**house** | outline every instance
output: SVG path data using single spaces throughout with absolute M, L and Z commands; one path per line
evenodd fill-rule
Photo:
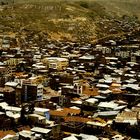
M 98 88 L 100 89 L 98 90 L 106 90 L 110 87 L 106 84 L 100 84 L 100 83 L 95 86 Z
M 97 51 L 101 51 L 103 55 L 104 54 L 110 54 L 111 52 L 111 48 L 107 47 L 100 46 L 96 45 L 96 49 Z
M 18 140 L 18 137 L 15 135 L 7 134 L 6 136 L 1 139 L 2 140 L 7 140 L 11 139 Z
M 33 133 L 31 131 L 27 130 L 23 130 L 18 133 L 19 135 L 19 139 L 25 140 L 33 138 L 32 137 Z
M 34 114 L 29 114 L 28 116 L 28 120 L 31 122 L 29 123 L 41 125 L 46 125 L 46 117 L 40 116 L 42 115 Z
M 24 102 L 29 101 L 42 100 L 43 96 L 43 85 L 41 84 L 33 84 L 29 81 L 30 82 L 24 82 L 22 86 L 22 101 Z
M 81 133 L 79 136 L 82 137 L 83 140 L 99 140 L 99 138 L 93 135 L 89 135 Z
M 122 133 L 127 132 L 127 134 L 131 134 L 130 135 L 135 138 L 139 138 L 140 134 L 139 136 L 139 126 L 138 128 L 139 119 L 138 112 L 133 111 L 129 110 L 125 110 L 123 111 L 117 115 L 113 122 L 112 127 L 113 129 L 117 130 L 117 131 Z
M 18 58 L 11 58 L 7 60 L 4 62 L 7 66 L 15 66 L 19 64 L 23 59 L 22 58 L 16 59 Z
M 21 113 L 17 113 L 14 111 L 6 111 L 6 115 L 14 120 L 14 124 L 18 124 L 20 120 L 21 115 L 19 114 Z
M 98 88 L 91 87 L 88 85 L 83 84 L 82 90 L 82 94 L 84 94 L 88 96 L 94 96 L 92 97 L 99 95 L 99 91 Z
M 124 123 L 132 125 L 137 125 L 138 123 L 138 113 L 137 112 L 129 111 L 130 112 L 123 111 L 123 112 L 118 114 L 115 120 L 115 123 L 122 123 L 126 124 Z
M 71 100 L 70 104 L 77 107 L 81 107 L 82 105 L 82 100 L 80 99 L 76 99 L 78 100 Z
M 13 113 L 14 114 L 18 113 L 19 115 L 21 111 L 21 109 L 22 108 L 13 106 L 5 105 L 1 107 L 4 109 L 6 110 L 4 111 L 9 111 Z
M 117 134 L 111 138 L 113 139 L 111 140 L 124 140 L 125 139 L 130 140 L 131 138 Z
M 116 110 L 114 109 L 118 107 L 118 104 L 113 101 L 109 101 L 111 102 L 101 102 L 98 104 L 98 108 L 102 110 L 102 109 L 105 110 Z
M 52 118 L 62 118 L 67 116 L 70 115 L 72 116 L 79 115 L 81 111 L 81 109 L 77 109 L 73 108 L 75 109 L 71 108 L 65 108 L 61 109 L 55 110 L 50 110 L 50 114 Z
M 112 110 L 114 111 L 100 111 L 94 114 L 94 117 L 99 117 L 103 119 L 114 119 L 117 115 L 119 112 L 120 111 L 116 111 Z
M 94 62 L 95 60 L 95 56 L 91 55 L 84 55 L 80 57 L 79 56 L 79 61 L 80 63 L 84 63 L 89 62 L 87 63 L 91 62 Z
M 61 125 L 62 131 L 71 132 L 69 133 L 74 133 L 78 134 L 83 132 L 85 127 L 85 123 L 78 121 L 80 122 L 76 122 L 75 119 L 77 118 L 73 119 L 70 119 L 69 117 L 69 120 L 65 122 L 64 121 Z M 83 118 L 79 119 L 82 120 L 82 119 Z
M 11 87 L 15 88 L 20 84 L 16 82 L 14 82 L 9 81 L 5 83 L 6 88 L 7 87 Z
M 42 135 L 44 139 L 49 139 L 51 135 L 51 130 L 49 129 L 38 127 L 33 127 L 31 130 L 31 132 L 35 132 L 37 134 L 41 134 Z
M 34 109 L 34 114 L 40 115 L 44 117 L 49 120 L 50 118 L 50 116 L 49 109 L 36 107 Z
M 67 116 L 69 114 L 62 109 L 58 110 L 50 110 L 50 119 L 56 121 L 57 123 L 62 121 L 61 120 L 62 118 Z
M 51 123 L 48 127 L 47 125 L 47 128 L 52 130 L 52 135 L 53 139 L 59 139 L 61 136 L 61 125 L 60 124 L 56 124 L 52 123 L 54 124 Z
M 74 93 L 80 95 L 85 94 L 83 95 L 91 96 L 95 96 L 99 95 L 98 88 L 95 88 L 89 85 L 88 81 L 80 80 L 82 81 L 75 81 L 74 84 Z
M 118 58 L 116 57 L 105 57 L 107 63 L 112 62 L 117 62 L 118 60 Z
M 16 100 L 17 102 L 16 97 L 16 93 L 14 88 L 10 87 L 2 87 L 4 88 L 0 88 L 0 93 L 3 94 L 4 101 L 5 101 L 10 105 L 16 105 Z
M 126 58 L 130 57 L 130 52 L 128 51 L 118 51 L 120 52 L 115 52 L 115 56 L 117 57 Z
M 104 131 L 107 127 L 107 123 L 105 121 L 99 122 L 101 121 L 89 121 L 86 123 L 86 127 L 85 131 L 88 131 L 85 133 L 92 135 L 94 131 L 94 135 L 95 134 L 101 135 L 99 134 L 104 133 Z
M 69 61 L 68 63 L 68 59 L 64 58 L 56 57 L 47 57 L 49 58 L 45 58 L 42 60 L 43 64 L 45 64 L 48 68 L 49 69 L 57 70 L 60 71 L 64 70 L 68 67 Z
M 90 98 L 86 99 L 83 103 L 84 105 L 93 107 L 98 101 L 98 99 L 93 98 Z

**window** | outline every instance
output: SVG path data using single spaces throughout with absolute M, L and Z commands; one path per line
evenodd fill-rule
M 49 68 L 56 69 L 57 68 L 57 64 L 55 63 L 50 63 L 49 66 Z

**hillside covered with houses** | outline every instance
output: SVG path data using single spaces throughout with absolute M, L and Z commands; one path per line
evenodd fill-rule
M 98 2 L 93 0 L 88 2 L 75 0 L 73 1 L 40 1 L 31 0 L 31 1 L 14 0 L 13 3 L 1 3 L 0 10 L 0 124 L 0 139 L 3 140 L 136 140 L 140 139 L 140 35 L 139 37 L 140 28 L 139 17 L 137 13 L 138 5 L 133 10 L 133 6 L 139 1 L 122 1 L 119 12 L 116 11 L 120 3 L 118 3 L 112 0 L 104 5 L 104 1 L 100 0 Z M 112 7 L 115 5 L 114 10 L 110 13 L 108 8 L 111 3 Z M 132 9 L 131 14 L 126 13 L 129 8 L 132 4 Z M 123 3 L 128 5 L 123 9 Z M 124 12 L 120 14 L 122 8 Z

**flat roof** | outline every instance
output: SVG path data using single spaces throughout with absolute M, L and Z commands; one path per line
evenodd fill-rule
M 120 112 L 118 111 L 105 111 L 101 112 L 96 113 L 100 116 L 109 116 L 116 115 Z
M 4 112 L 0 112 L 0 115 L 4 115 L 5 113 Z
M 82 137 L 82 140 L 99 140 L 99 138 L 97 138 L 97 137 L 93 135 L 82 134 L 78 135 Z
M 90 125 L 99 126 L 104 127 L 108 124 L 107 123 L 103 123 L 92 121 L 88 121 L 87 124 Z
M 139 84 L 124 84 L 122 87 L 135 89 L 136 90 L 140 90 L 140 88 Z
M 82 104 L 82 101 L 80 100 L 76 100 L 78 101 L 71 101 L 71 103 L 76 104 Z
M 96 58 L 92 55 L 85 55 L 87 56 L 82 56 L 78 58 L 80 59 L 91 60 Z
M 112 91 L 108 89 L 106 90 L 99 90 L 99 93 L 106 94 L 108 94 L 112 92 Z
M 52 130 L 44 128 L 38 127 L 33 127 L 31 130 L 31 131 L 40 133 L 47 134 Z
M 5 107 L 9 105 L 5 102 L 1 102 L 0 105 L 3 109 Z
M 8 111 L 7 110 L 6 115 L 15 119 L 21 118 L 19 117 L 21 116 L 20 113 L 17 113 L 15 114 L 10 111 Z
M 19 112 L 21 111 L 21 108 L 20 107 L 8 106 L 4 106 L 6 107 L 2 107 L 6 110 Z
M 68 61 L 68 59 L 59 57 L 48 57 L 44 59 L 53 60 L 64 61 Z
M 15 135 L 11 135 L 9 134 L 7 135 L 0 140 L 9 140 L 15 137 Z
M 50 111 L 49 109 L 36 107 L 34 108 L 35 110 L 33 111 L 42 112 L 42 113 Z
M 19 136 L 20 135 L 26 138 L 31 138 L 32 132 L 27 130 L 23 130 L 19 132 Z
M 65 138 L 62 139 L 65 140 L 79 140 L 74 136 L 73 135 Z
M 112 108 L 113 109 L 119 106 L 117 105 L 119 104 L 117 104 L 113 102 L 100 102 L 98 106 L 99 107 Z
M 109 88 L 109 86 L 105 84 L 97 84 L 96 87 Z
M 118 58 L 116 57 L 105 57 L 105 59 L 110 60 L 118 60 Z
M 47 118 L 37 114 L 29 114 L 28 117 L 36 117 L 40 120 L 45 119 Z
M 93 103 L 98 102 L 98 99 L 92 98 L 88 98 L 90 99 L 85 100 L 86 102 Z
M 7 82 L 6 81 L 5 86 L 10 86 L 15 87 L 19 84 L 18 83 L 14 82 Z

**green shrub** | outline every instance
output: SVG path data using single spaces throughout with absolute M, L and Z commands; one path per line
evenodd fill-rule
M 86 2 L 80 2 L 80 6 L 87 9 L 89 8 L 89 4 Z

